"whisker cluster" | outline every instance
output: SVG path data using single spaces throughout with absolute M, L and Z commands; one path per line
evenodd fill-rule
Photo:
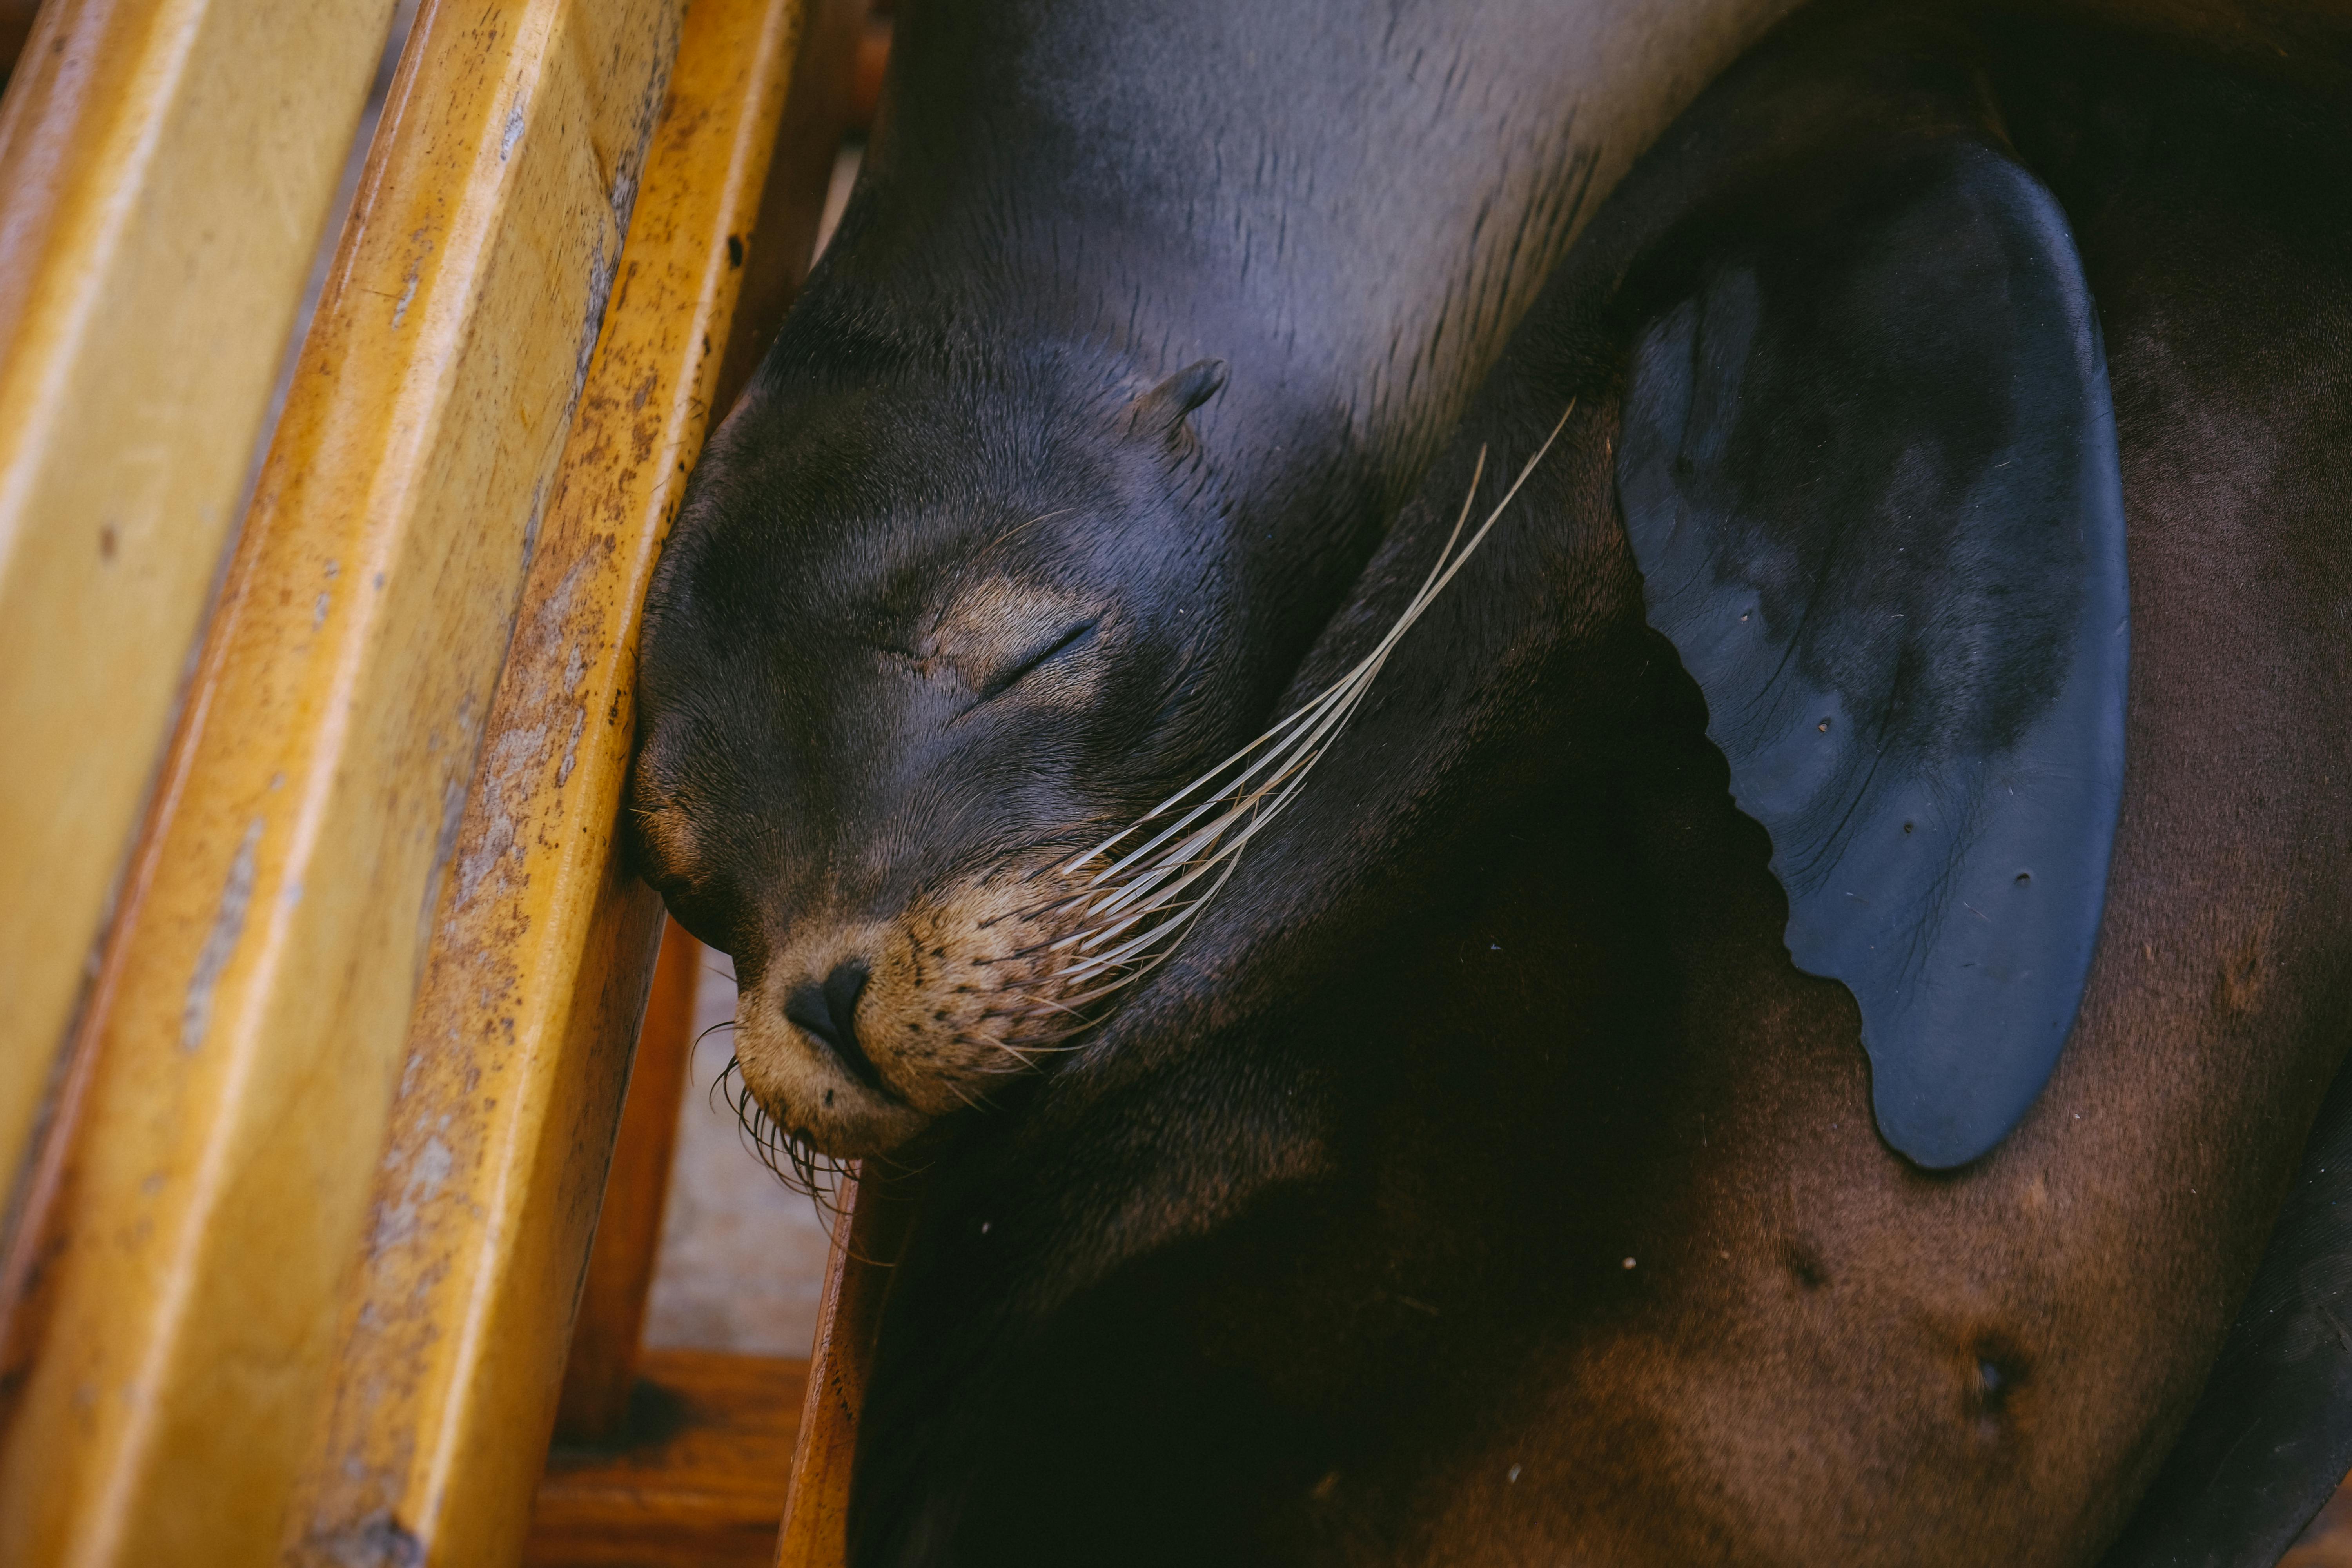
M 1460 512 L 1439 558 L 1395 622 L 1361 660 L 1310 701 L 1121 830 L 1055 869 L 1064 879 L 1084 879 L 1078 889 L 1040 907 L 1079 929 L 1043 946 L 1062 965 L 1043 977 L 1038 1005 L 1060 1014 L 1066 1027 L 1021 1043 L 1034 1048 L 1077 1033 L 1092 1022 L 1088 1008 L 1132 984 L 1171 954 L 1192 921 L 1231 877 L 1247 843 L 1277 817 L 1352 716 L 1396 646 L 1475 552 L 1552 446 L 1575 407 L 1573 401 L 1500 500 L 1457 553 L 1484 473 L 1487 452 L 1482 447 Z
M 735 1113 L 742 1137 L 755 1157 L 790 1190 L 809 1197 L 829 1224 L 838 1214 L 836 1198 L 845 1169 L 842 1162 L 815 1149 L 805 1140 L 788 1131 L 761 1106 L 742 1077 L 740 1059 L 731 1057 L 712 1086 L 712 1096 L 724 1099 Z

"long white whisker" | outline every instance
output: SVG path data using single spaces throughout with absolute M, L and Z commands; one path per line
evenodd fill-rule
M 1134 983 L 1170 957 L 1234 871 L 1248 843 L 1279 816 L 1347 725 L 1381 672 L 1388 657 L 1476 552 L 1562 433 L 1577 405 L 1573 401 L 1465 542 L 1488 456 L 1485 447 L 1478 454 L 1467 492 L 1443 547 L 1418 588 L 1371 648 L 1336 679 L 1271 728 L 1108 838 L 1058 868 L 1064 878 L 1086 877 L 1081 893 L 1053 907 L 1076 910 L 1079 929 L 1032 951 L 1064 954 L 1068 962 L 1051 977 L 1062 994 L 1041 1002 L 1072 1019 L 1071 1035 L 1086 1027 L 1085 1008 Z M 1150 828 L 1157 830 L 1114 858 L 1113 850 Z
M 1415 617 L 1432 594 L 1439 574 L 1444 570 L 1472 510 L 1487 456 L 1486 450 L 1483 446 L 1475 460 L 1473 477 L 1462 508 L 1445 542 L 1420 588 L 1409 602 L 1406 616 L 1374 650 L 1314 698 L 1235 752 L 1142 815 L 1138 822 L 1087 851 L 1063 868 L 1064 875 L 1070 874 L 1135 830 L 1139 824 L 1156 819 L 1192 793 L 1213 781 L 1226 769 L 1263 745 L 1309 718 L 1344 689 L 1355 683 L 1375 664 L 1401 630 Z M 1135 853 L 1146 852 L 1151 847 L 1148 845 Z M 1538 461 L 1543 452 L 1539 450 L 1536 458 Z M 1565 414 L 1560 424 L 1565 424 Z
M 1310 722 L 1360 670 L 1360 665 L 1330 689 L 1286 718 L 1282 722 L 1137 819 L 1136 823 L 1063 868 L 1065 876 L 1071 873 L 1142 826 L 1163 816 L 1175 803 L 1214 781 L 1231 765 L 1284 732 Z M 1229 787 L 1210 796 L 1178 821 L 1093 879 L 1097 884 L 1148 852 L 1207 811 L 1213 810 Z M 1283 753 L 1296 740 L 1296 734 L 1283 737 L 1283 742 L 1236 778 L 1236 784 Z

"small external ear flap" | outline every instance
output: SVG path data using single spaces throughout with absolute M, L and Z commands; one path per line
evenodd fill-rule
M 2043 186 L 1990 149 L 1958 144 L 1916 158 L 1831 221 L 1717 261 L 1696 293 L 1648 326 L 1636 345 L 1619 457 L 1619 497 L 1654 626 L 1701 688 L 1738 806 L 1766 827 L 1790 909 L 1785 941 L 1799 969 L 1844 982 L 1858 1003 L 1881 1135 L 1919 1165 L 1947 1169 L 1982 1156 L 2021 1119 L 2051 1073 L 2081 1001 L 2100 921 L 2121 795 L 2127 637 L 2125 530 L 2112 408 L 2092 305 L 2065 218 Z
M 1158 438 L 1172 446 L 1185 438 L 1185 416 L 1214 396 L 1225 384 L 1228 367 L 1223 360 L 1205 359 L 1183 368 L 1129 404 L 1124 426 L 1129 435 Z

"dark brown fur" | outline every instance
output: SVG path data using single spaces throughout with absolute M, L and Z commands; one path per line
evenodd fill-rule
M 1571 393 L 1582 399 L 1540 504 L 1495 542 L 1404 651 L 1295 826 L 1267 842 L 1215 925 L 1013 1120 L 976 1130 L 947 1161 L 893 1300 L 860 1469 L 860 1562 L 1307 1562 L 1406 1563 L 2075 1564 L 2097 1562 L 2166 1458 L 2244 1293 L 2352 1027 L 2352 170 L 2341 100 L 2039 24 L 1993 20 L 1880 56 L 1919 108 L 1888 137 L 1981 114 L 2058 193 L 2074 224 L 2106 334 L 2130 526 L 2134 629 L 2127 788 L 2100 947 L 2082 1015 L 2054 1078 L 2022 1125 L 1986 1160 L 1948 1176 L 1920 1173 L 1877 1139 L 1850 997 L 1790 965 L 1763 832 L 1734 811 L 1692 687 L 1643 616 L 1608 464 L 1622 341 L 1658 247 L 1702 247 L 1740 222 L 1747 182 L 1824 177 L 1819 141 L 1800 170 L 1738 146 L 1738 98 L 1666 142 L 1579 252 L 1594 285 L 1521 401 L 1485 415 L 1507 459 Z M 1311 691 L 1382 621 L 1433 548 L 1434 501 L 1402 528 L 1293 689 Z M 1829 34 L 1750 79 L 1769 108 L 1843 47 Z M 1724 179 L 1715 214 L 1696 214 L 1677 155 Z M 1459 494 L 1466 451 L 1435 471 L 1429 494 Z M 1867 89 L 1837 110 L 1868 131 Z

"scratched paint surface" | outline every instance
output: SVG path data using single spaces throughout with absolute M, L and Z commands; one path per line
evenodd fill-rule
M 215 617 L 90 1005 L 27 1229 L 42 1251 L 39 1289 L 14 1311 L 7 1352 L 22 1379 L 0 1457 L 0 1561 L 45 1564 L 269 1562 L 326 1390 L 338 1289 L 361 1233 L 420 966 L 521 584 L 599 321 L 677 30 L 674 0 L 438 0 L 416 25 Z
M 52 0 L 12 82 L 0 124 L 0 731 L 11 738 L 0 794 L 7 854 L 0 859 L 0 1182 L 14 1180 L 87 975 L 86 960 L 133 837 L 225 544 L 284 342 L 382 40 L 392 0 Z M 272 58 L 267 95 L 239 89 L 260 49 Z
M 462 1565 L 513 1560 L 555 1412 L 573 1303 L 587 1254 L 661 920 L 658 900 L 620 864 L 616 833 L 633 727 L 634 648 L 645 584 L 704 427 L 739 289 L 740 240 L 754 221 L 799 31 L 799 0 L 700 0 L 687 13 L 600 339 L 593 345 L 567 444 L 553 475 L 509 648 L 450 847 L 450 871 L 435 909 L 398 1095 L 336 1339 L 332 1398 L 282 1541 L 284 1562 L 324 1567 L 394 1555 Z

